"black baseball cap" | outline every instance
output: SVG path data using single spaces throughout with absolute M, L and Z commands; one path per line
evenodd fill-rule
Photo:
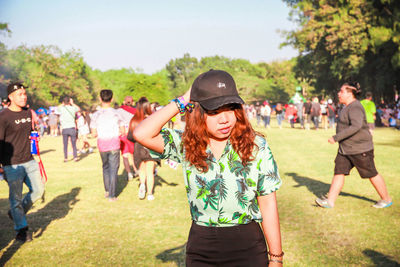
M 233 78 L 228 72 L 220 70 L 212 70 L 212 69 L 207 72 L 200 74 L 195 80 L 192 85 L 190 97 L 190 100 L 198 102 L 204 109 L 209 110 L 215 110 L 225 105 L 230 104 L 244 104 L 244 101 L 240 97 L 237 90 L 235 82 Z
M 10 83 L 7 87 L 7 95 L 9 95 L 15 91 L 19 89 L 24 89 L 28 87 L 24 85 L 20 82 L 12 82 L 14 83 Z

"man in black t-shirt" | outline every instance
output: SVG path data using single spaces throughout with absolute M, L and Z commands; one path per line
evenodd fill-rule
M 44 185 L 42 181 L 38 164 L 33 158 L 30 151 L 30 135 L 32 128 L 32 110 L 27 108 L 26 109 L 27 99 L 25 88 L 21 83 L 11 83 L 7 88 L 8 97 L 10 100 L 10 106 L 6 109 L 0 112 L 0 162 L 4 175 L 9 187 L 9 195 L 10 209 L 8 213 L 9 217 L 14 221 L 14 227 L 17 233 L 16 240 L 24 242 L 32 240 L 32 235 L 28 230 L 28 226 L 26 218 L 26 213 L 32 206 L 35 201 L 41 198 L 44 192 Z M 22 199 L 23 182 L 29 188 L 29 192 Z

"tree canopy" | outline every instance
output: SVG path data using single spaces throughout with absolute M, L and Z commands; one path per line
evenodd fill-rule
M 6 71 L 3 75 L 6 75 L 7 81 L 13 80 L 23 81 L 25 85 L 29 87 L 27 91 L 30 100 L 34 106 L 42 106 L 57 105 L 62 97 L 67 95 L 72 97 L 76 100 L 78 104 L 85 106 L 94 100 L 96 95 L 96 89 L 91 78 L 89 73 L 90 67 L 84 62 L 82 57 L 78 51 L 73 50 L 64 53 L 58 48 L 54 46 L 38 46 L 31 48 L 24 46 L 20 46 L 16 49 L 8 50 L 4 59 Z
M 335 1 L 323 0 L 283 0 L 292 8 L 291 19 L 299 24 L 299 29 L 285 33 L 287 40 L 283 45 L 290 45 L 299 50 L 300 54 L 294 69 L 296 76 L 313 85 L 317 91 L 326 94 L 333 94 L 344 81 L 355 80 L 360 82 L 365 91 L 372 91 L 376 99 L 393 99 L 396 87 L 399 88 L 400 76 L 400 1 L 392 0 L 375 0 L 371 1 L 357 0 L 339 0 Z
M 74 50 L 64 52 L 55 46 L 38 46 L 32 47 L 20 46 L 16 48 L 8 50 L 4 47 L 2 56 L 4 64 L 0 74 L 3 79 L 0 82 L 5 87 L 7 83 L 13 80 L 23 81 L 29 88 L 28 92 L 30 101 L 34 107 L 43 106 L 57 105 L 62 97 L 67 95 L 74 98 L 79 105 L 88 108 L 97 102 L 100 89 L 112 89 L 114 93 L 114 102 L 121 104 L 125 96 L 130 95 L 135 99 L 145 96 L 152 102 L 158 102 L 162 105 L 167 104 L 171 99 L 180 95 L 185 92 L 200 73 L 213 69 L 220 69 L 230 72 L 235 79 L 239 92 L 246 102 L 252 102 L 268 100 L 274 102 L 286 102 L 293 93 L 295 87 L 302 84 L 295 76 L 292 70 L 297 60 L 253 64 L 244 59 L 232 59 L 221 56 L 204 57 L 200 59 L 185 54 L 180 58 L 171 59 L 164 69 L 151 75 L 136 72 L 126 68 L 103 71 L 93 69 L 85 63 L 80 51 Z

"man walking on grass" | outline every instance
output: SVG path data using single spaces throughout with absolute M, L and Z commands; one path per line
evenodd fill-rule
M 73 160 L 78 162 L 76 142 L 77 140 L 76 118 L 76 114 L 80 109 L 74 102 L 72 98 L 65 96 L 62 103 L 58 108 L 58 112 L 61 114 L 59 118 L 62 131 L 63 140 L 64 158 L 64 162 L 68 162 L 68 141 L 70 138 L 71 142 L 73 151 Z
M 34 202 L 41 198 L 44 192 L 44 184 L 42 181 L 38 163 L 34 160 L 30 150 L 30 141 L 29 137 L 33 127 L 32 118 L 33 113 L 31 109 L 26 108 L 27 102 L 27 96 L 25 86 L 21 83 L 11 83 L 7 88 L 8 97 L 11 105 L 0 113 L 0 161 L 7 182 L 9 187 L 9 195 L 10 209 L 7 215 L 13 220 L 16 233 L 16 240 L 23 242 L 32 240 L 32 235 L 28 230 L 28 226 L 26 214 L 32 206 Z M 23 184 L 25 183 L 29 191 L 22 199 Z
M 125 130 L 123 120 L 118 111 L 111 106 L 113 98 L 113 90 L 105 89 L 100 91 L 101 109 L 94 113 L 91 122 L 92 135 L 97 138 L 97 143 L 102 162 L 103 174 L 103 179 L 105 191 L 105 197 L 109 199 L 109 201 L 117 201 L 116 194 L 117 176 L 120 163 L 120 135 L 125 135 Z
M 334 175 L 327 198 L 317 198 L 315 203 L 324 208 L 333 208 L 336 200 L 344 184 L 345 175 L 349 175 L 352 168 L 356 167 L 359 173 L 362 178 L 368 178 L 379 195 L 381 199 L 372 207 L 379 208 L 385 208 L 392 205 L 392 200 L 387 190 L 383 177 L 377 171 L 375 166 L 373 145 L 372 138 L 368 127 L 364 108 L 356 98 L 361 92 L 358 83 L 344 83 L 338 94 L 339 102 L 345 106 L 340 113 L 337 125 L 336 135 L 329 138 L 328 142 L 332 144 L 339 142 L 339 149 L 335 161 Z

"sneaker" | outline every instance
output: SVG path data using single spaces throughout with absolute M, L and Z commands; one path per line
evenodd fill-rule
M 389 207 L 393 204 L 392 200 L 391 202 L 387 202 L 383 200 L 380 200 L 372 206 L 375 208 L 385 208 Z
M 146 191 L 145 184 L 140 184 L 139 191 L 138 193 L 139 199 L 144 199 L 145 197 Z
M 32 232 L 31 234 L 28 230 L 28 227 L 25 227 L 21 229 L 17 232 L 17 234 L 15 238 L 17 241 L 24 242 L 28 242 L 32 241 Z
M 133 173 L 129 172 L 131 173 L 128 173 L 128 179 L 126 180 L 131 181 L 132 180 L 134 176 L 133 177 Z
M 150 194 L 147 196 L 147 200 L 150 201 L 154 200 L 155 198 L 153 194 Z
M 109 192 L 105 192 L 105 198 L 108 198 L 109 196 Z
M 78 162 L 79 160 L 79 158 L 77 157 L 73 159 L 73 161 Z
M 68 159 L 64 159 L 64 163 L 69 161 L 68 160 Z
M 333 208 L 333 206 L 332 206 L 328 203 L 328 199 L 326 198 L 318 198 L 314 201 L 318 204 L 317 205 L 323 208 Z

